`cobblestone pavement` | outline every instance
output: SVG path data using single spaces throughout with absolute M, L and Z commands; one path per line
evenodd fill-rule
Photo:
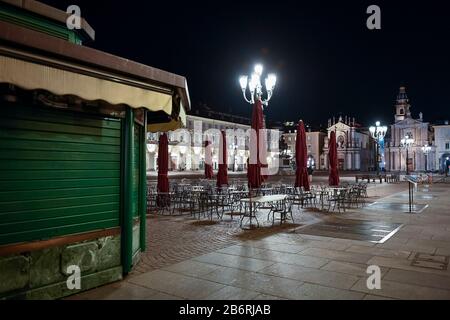
M 215 251 L 237 243 L 240 241 L 259 238 L 282 232 L 289 232 L 300 226 L 320 221 L 322 215 L 309 210 L 305 210 L 294 207 L 294 224 L 275 225 L 274 227 L 260 218 L 263 227 L 251 231 L 241 230 L 239 222 L 239 216 L 234 216 L 233 220 L 225 213 L 223 221 L 216 221 L 200 220 L 192 218 L 188 215 L 180 216 L 164 216 L 153 214 L 148 214 L 147 227 L 147 251 L 142 254 L 140 262 L 131 274 L 133 276 L 141 273 L 160 268 L 203 254 Z M 403 190 L 406 186 L 400 185 L 373 184 L 369 186 L 367 202 L 372 202 L 381 197 Z
M 220 222 L 198 221 L 187 216 L 175 217 L 150 215 L 148 221 L 148 248 L 134 272 L 123 281 L 109 285 L 74 296 L 69 299 L 450 299 L 450 271 L 448 266 L 450 251 L 450 185 L 435 184 L 429 188 L 420 187 L 416 203 L 429 205 L 422 213 L 411 214 L 390 208 L 390 204 L 405 203 L 407 193 L 405 184 L 371 184 L 368 201 L 386 204 L 383 210 L 369 207 L 348 210 L 344 213 L 326 213 L 315 211 L 295 210 L 295 223 L 272 227 L 267 225 L 255 230 L 246 231 L 239 228 L 237 216 L 233 222 L 228 215 Z M 357 231 L 364 230 L 365 224 L 378 223 L 401 224 L 399 230 L 385 242 L 375 243 L 342 237 L 346 231 L 343 221 L 359 224 Z M 366 270 L 368 265 L 379 265 L 382 277 L 382 289 L 372 291 L 366 287 Z M 326 236 L 302 233 L 303 226 L 323 221 L 333 223 L 336 230 Z

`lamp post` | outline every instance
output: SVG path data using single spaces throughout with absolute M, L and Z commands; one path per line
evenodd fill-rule
M 448 163 L 450 159 L 449 157 L 446 157 L 445 166 L 445 173 L 447 178 L 448 174 L 449 168 L 450 166 L 448 164 Z
M 379 156 L 379 151 L 380 143 L 384 138 L 386 134 L 387 130 L 387 126 L 382 126 L 380 125 L 380 121 L 375 122 L 375 126 L 370 126 L 369 130 L 373 138 L 375 139 L 376 143 L 376 164 L 377 176 L 379 173 L 379 164 L 380 163 Z
M 265 79 L 264 83 L 266 91 L 266 97 L 267 98 L 263 99 L 263 87 L 261 83 L 261 78 L 263 70 L 263 67 L 260 63 L 254 66 L 254 71 L 249 78 L 247 75 L 240 76 L 239 81 L 243 96 L 246 102 L 250 104 L 255 104 L 259 101 L 261 101 L 262 106 L 267 106 L 273 94 L 277 79 L 275 74 L 269 74 Z M 251 186 L 249 185 L 250 193 L 249 191 L 250 204 L 250 223 L 251 225 L 252 211 L 251 190 Z M 250 99 L 247 98 L 247 86 L 250 93 Z M 248 165 L 246 170 L 249 170 Z
M 234 141 L 231 145 L 231 148 L 233 152 L 233 167 L 232 171 L 235 172 L 236 170 L 236 163 L 237 151 L 238 147 L 236 143 Z
M 315 162 L 313 158 L 312 157 L 308 157 L 307 162 L 307 167 L 313 169 L 315 168 Z
M 414 143 L 414 139 L 409 136 L 410 135 L 405 135 L 405 136 L 400 142 L 402 147 L 406 149 L 406 174 L 409 175 L 409 157 L 408 153 L 409 151 L 409 147 Z
M 431 147 L 427 144 L 424 146 L 422 146 L 422 150 L 424 154 L 425 158 L 425 170 L 427 173 L 428 169 L 428 155 L 431 150 Z
M 409 173 L 409 160 L 408 151 L 410 146 L 414 143 L 414 139 L 410 136 L 409 135 L 405 135 L 405 137 L 400 141 L 401 147 L 405 148 L 406 150 L 406 174 L 408 177 Z M 411 183 L 411 181 L 407 178 L 408 183 L 409 201 L 409 212 L 412 212 L 413 200 L 413 193 Z
M 314 158 L 310 155 L 307 160 L 307 169 L 309 181 L 310 185 L 312 182 L 312 175 L 315 168 L 315 162 Z

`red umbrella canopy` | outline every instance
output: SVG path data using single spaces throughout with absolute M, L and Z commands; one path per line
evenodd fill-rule
M 164 133 L 159 137 L 158 156 L 158 184 L 157 186 L 158 192 L 169 192 L 169 179 L 167 176 L 169 169 L 169 143 L 167 139 L 167 135 Z M 157 199 L 158 205 L 163 205 L 169 201 L 166 196 L 160 195 Z
M 214 174 L 213 175 L 212 158 L 212 152 L 211 147 L 208 146 L 211 144 L 209 140 L 206 140 L 205 143 L 205 178 L 208 179 L 212 179 Z
M 261 174 L 261 166 L 259 144 L 259 133 L 260 129 L 263 129 L 263 119 L 262 102 L 258 98 L 253 107 L 251 128 L 253 129 L 253 133 L 250 136 L 250 160 L 248 164 L 248 169 L 247 175 L 248 179 L 248 183 L 251 188 L 260 188 L 263 181 Z
M 221 143 L 219 149 L 219 168 L 217 176 L 217 186 L 220 187 L 223 185 L 228 185 L 228 177 L 227 150 L 226 135 L 225 131 L 222 131 L 221 137 Z
M 302 120 L 300 120 L 297 127 L 296 144 L 296 176 L 295 187 L 304 187 L 305 190 L 308 191 L 310 190 L 307 168 L 307 157 L 306 136 L 304 124 Z
M 338 186 L 339 184 L 339 177 L 337 165 L 338 160 L 337 159 L 337 151 L 336 136 L 335 131 L 331 131 L 330 139 L 329 144 L 329 155 L 328 153 L 329 159 L 329 185 L 332 186 Z
M 261 164 L 261 176 L 262 182 L 266 181 L 268 177 L 268 170 L 267 155 L 268 157 L 267 148 L 267 135 L 265 131 L 264 121 L 262 121 L 262 129 L 258 135 L 258 154 L 259 160 Z M 263 118 L 263 114 L 261 110 L 261 112 Z
M 166 133 L 164 133 L 160 136 L 159 140 L 158 159 L 157 158 L 158 166 L 158 177 L 157 188 L 158 192 L 169 192 L 168 169 L 168 139 Z

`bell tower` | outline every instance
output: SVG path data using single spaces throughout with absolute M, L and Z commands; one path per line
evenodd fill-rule
M 395 118 L 395 122 L 401 121 L 407 118 L 410 118 L 411 116 L 410 106 L 408 97 L 406 93 L 406 88 L 405 86 L 401 86 L 398 93 L 395 106 L 396 110 Z

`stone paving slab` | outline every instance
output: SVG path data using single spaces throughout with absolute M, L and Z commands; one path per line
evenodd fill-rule
M 277 263 L 260 271 L 261 273 L 298 280 L 305 282 L 316 284 L 324 285 L 324 286 L 342 289 L 350 289 L 355 284 L 359 277 L 336 272 L 304 267 L 281 263 Z
M 443 276 L 450 277 L 450 270 L 438 270 L 430 268 L 426 268 L 414 266 L 411 265 L 412 261 L 405 259 L 391 258 L 375 256 L 367 262 L 370 265 L 384 266 L 384 267 L 397 269 L 409 271 L 415 271 L 423 273 L 430 273 Z
M 386 297 L 373 295 L 368 294 L 366 295 L 365 295 L 363 300 L 394 300 L 396 299 Z
M 246 300 L 251 300 L 256 298 L 261 294 L 257 292 L 244 289 L 231 286 L 225 286 L 225 287 L 219 290 L 205 298 L 207 300 L 241 300 L 239 301 Z
M 324 258 L 333 260 L 349 262 L 362 263 L 367 263 L 373 256 L 366 254 L 355 253 L 325 249 L 315 248 L 310 248 L 301 252 L 302 255 L 307 255 Z
M 261 294 L 257 296 L 254 300 L 287 300 L 289 299 L 273 296 L 265 294 Z
M 124 281 L 124 282 L 107 285 L 88 292 L 72 296 L 67 298 L 69 300 L 97 300 L 101 299 L 110 300 L 179 300 L 183 298 L 168 294 L 152 289 L 133 284 L 129 282 Z
M 405 243 L 404 239 L 398 240 L 400 239 L 396 238 L 396 241 L 389 240 L 388 242 L 381 244 L 377 244 L 378 249 L 379 248 L 388 249 L 402 251 L 421 252 L 428 253 L 432 254 L 436 252 L 436 247 L 427 245 L 428 246 L 422 245 L 421 246 L 410 244 Z M 406 242 L 410 241 L 406 238 Z
M 220 250 L 216 252 L 227 254 L 235 255 L 244 257 L 248 257 L 250 258 L 262 253 L 263 253 L 267 250 L 260 248 L 242 245 L 234 245 Z
M 448 277 L 420 272 L 412 271 L 408 271 L 396 269 L 390 269 L 382 279 L 421 286 L 425 286 L 435 288 L 439 288 L 443 289 L 450 290 L 450 278 Z
M 441 255 L 445 255 L 450 256 L 450 248 L 437 248 L 436 253 L 437 254 Z
M 274 263 L 275 262 L 270 261 L 266 261 L 258 259 L 230 255 L 217 252 L 211 253 L 194 258 L 195 261 L 197 261 L 215 265 L 227 267 L 231 267 L 248 271 L 257 271 L 262 269 Z
M 446 290 L 421 286 L 406 284 L 398 282 L 383 280 L 381 284 L 381 289 L 378 290 L 376 289 L 371 290 L 367 288 L 366 283 L 366 279 L 361 279 L 353 286 L 351 290 L 370 294 L 374 294 L 390 298 L 403 299 L 413 299 L 436 300 L 446 300 L 450 299 L 450 291 Z
M 353 291 L 344 290 L 333 288 L 323 286 L 309 283 L 306 283 L 300 287 L 291 298 L 297 300 L 360 300 L 364 298 L 364 294 Z
M 291 299 L 296 293 L 298 288 L 302 283 L 301 281 L 274 276 L 253 272 L 240 270 L 233 268 L 222 267 L 222 268 L 202 277 L 202 279 L 213 281 L 226 285 L 229 285 L 261 293 L 288 299 Z
M 198 277 L 212 272 L 220 268 L 221 266 L 213 264 L 203 263 L 198 261 L 192 260 L 187 260 L 162 268 L 163 270 L 175 273 L 183 274 L 187 276 Z
M 354 246 L 352 246 L 347 249 L 344 251 L 356 253 L 368 254 L 376 256 L 389 257 L 396 257 L 403 258 L 407 259 L 411 254 L 411 251 L 401 250 L 396 250 L 386 249 L 378 247 L 355 246 Z
M 336 238 L 350 239 L 362 241 L 367 241 L 381 243 L 386 241 L 401 228 L 402 224 L 388 223 L 381 223 L 374 221 L 367 221 L 351 219 L 332 219 L 334 220 L 317 223 L 300 229 L 298 229 L 298 233 L 305 234 L 311 234 Z
M 327 264 L 325 265 L 320 269 L 330 271 L 343 273 L 356 276 L 363 277 L 367 277 L 367 269 L 368 265 L 366 264 L 352 263 L 348 262 L 336 261 L 331 261 Z M 380 267 L 381 274 L 382 278 L 383 276 L 389 269 L 384 267 Z
M 162 270 L 156 270 L 131 278 L 129 282 L 143 287 L 159 291 L 171 295 L 177 296 L 186 299 L 201 299 L 206 298 L 226 286 L 225 285 L 210 281 L 200 279 Z
M 327 259 L 310 256 L 289 253 L 267 250 L 265 252 L 255 256 L 254 258 L 268 261 L 279 262 L 287 264 L 291 264 L 299 266 L 315 268 L 319 268 L 330 261 Z
M 73 299 L 238 299 L 242 300 L 259 299 L 361 299 L 369 300 L 388 299 L 450 299 L 450 270 L 439 270 L 411 265 L 417 253 L 449 256 L 450 249 L 450 213 L 447 209 L 450 205 L 450 186 L 440 188 L 428 209 L 419 215 L 400 214 L 387 210 L 352 209 L 339 214 L 339 219 L 346 219 L 403 224 L 403 228 L 385 243 L 379 244 L 353 239 L 343 239 L 326 236 L 301 234 L 297 231 L 307 225 L 332 218 L 336 213 L 326 214 L 314 211 L 301 210 L 295 212 L 296 222 L 303 225 L 266 227 L 246 232 L 239 229 L 237 220 L 201 225 L 185 217 L 154 217 L 148 220 L 151 245 L 148 252 L 144 254 L 137 270 L 123 281 L 71 297 Z M 380 265 L 382 278 L 380 290 L 369 290 L 366 285 L 367 275 L 366 270 L 369 265 Z M 378 196 L 390 196 L 405 191 L 406 185 L 384 185 L 373 188 Z M 391 202 L 391 198 L 373 198 L 369 201 Z M 402 201 L 402 195 L 395 200 Z
M 374 202 L 367 207 L 368 210 L 384 210 L 393 212 L 398 213 L 409 213 L 409 205 L 405 203 L 385 202 Z M 412 212 L 418 214 L 422 213 L 428 206 L 429 205 L 422 204 L 418 204 L 416 201 L 411 207 Z
M 263 241 L 247 241 L 243 244 L 246 246 L 254 247 L 262 249 L 275 251 L 287 253 L 297 253 L 308 248 L 304 245 L 300 244 L 292 244 L 282 243 Z

